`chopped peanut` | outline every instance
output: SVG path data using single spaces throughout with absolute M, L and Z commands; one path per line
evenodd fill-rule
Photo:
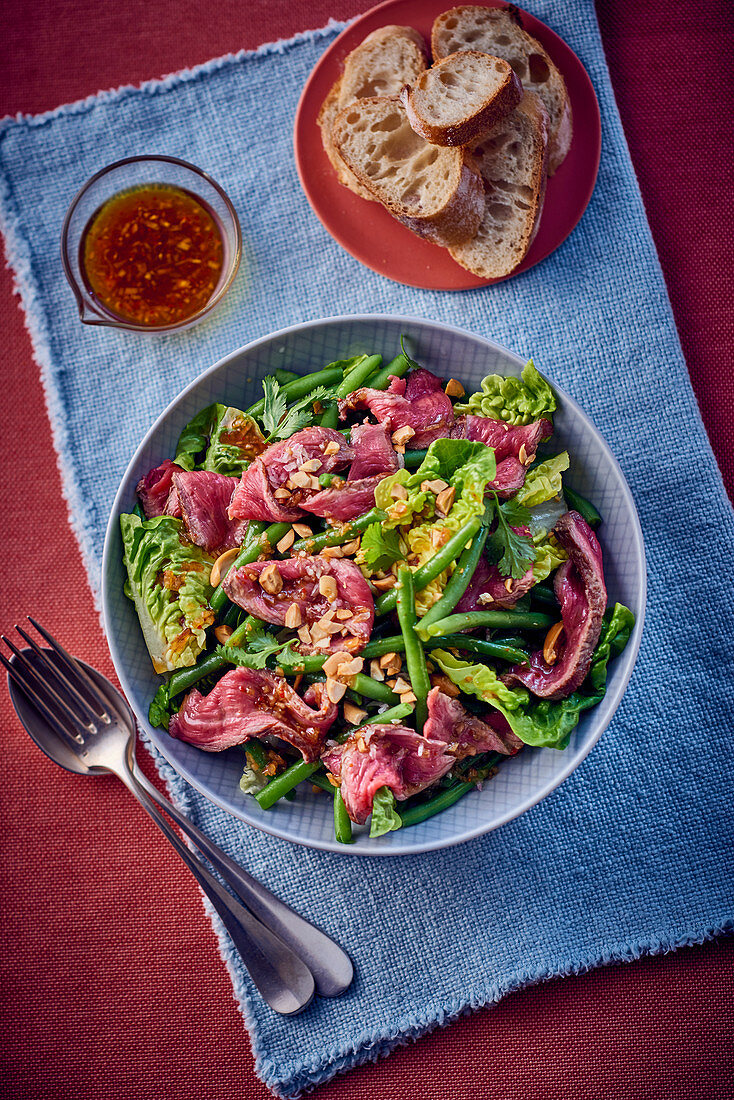
M 518 457 L 519 461 L 525 466 L 529 465 L 532 461 L 532 456 L 528 456 L 524 442 L 519 448 Z
M 300 538 L 309 538 L 312 534 L 312 530 L 306 523 L 293 523 L 293 529 Z
M 388 574 L 385 578 L 373 578 L 371 583 L 373 584 L 374 588 L 381 592 L 387 591 L 394 587 L 397 582 L 397 578 L 392 574 Z
M 239 553 L 239 547 L 236 547 L 223 553 L 217 558 L 212 567 L 210 575 L 210 583 L 213 587 L 217 587 L 220 583 L 222 578 L 228 571 L 230 567 Z
M 447 515 L 453 505 L 455 498 L 455 488 L 449 487 L 439 493 L 436 499 L 436 506 L 437 510 L 444 515 Z
M 367 744 L 364 738 L 361 734 L 357 739 L 356 744 L 359 752 L 364 753 L 367 751 Z
M 458 697 L 460 694 L 460 689 L 445 675 L 441 673 L 435 673 L 429 677 L 433 687 L 438 687 L 442 693 L 450 697 Z
M 330 655 L 324 663 L 323 670 L 328 677 L 333 677 L 338 674 L 338 671 L 341 665 L 347 662 L 351 659 L 350 654 L 344 651 L 339 651 Z
M 411 690 L 404 692 L 400 693 L 401 703 L 406 704 L 413 704 L 417 702 L 417 698 L 413 692 Z
M 327 778 L 330 784 L 335 787 L 340 787 L 340 780 L 335 777 L 331 773 L 327 772 Z M 320 788 L 316 788 L 317 790 Z
M 370 676 L 377 681 L 384 681 L 385 677 L 383 670 L 380 667 L 378 659 L 372 659 L 370 663 Z
M 285 627 L 289 629 L 296 629 L 302 625 L 302 614 L 299 605 L 295 602 L 290 604 L 286 613 L 284 623 Z
M 336 610 L 336 618 L 341 621 L 344 622 L 352 617 L 352 613 L 350 609 L 346 608 L 340 608 Z
M 408 494 L 406 487 L 400 483 L 396 483 L 391 487 L 390 494 L 391 498 L 395 500 L 407 500 Z
M 397 446 L 404 446 L 416 434 L 414 429 L 408 425 L 405 425 L 393 433 L 391 437 L 393 443 Z
M 368 712 L 347 701 L 343 705 L 343 711 L 345 720 L 355 726 L 359 726 L 367 716 Z
M 276 548 L 281 555 L 286 552 L 293 544 L 295 540 L 295 533 L 292 528 L 276 543 Z
M 384 669 L 391 665 L 398 655 L 394 652 L 388 652 L 379 658 L 380 667 Z
M 283 585 L 282 578 L 275 562 L 270 562 L 262 571 L 259 576 L 259 582 L 264 591 L 272 595 L 277 595 L 282 589 Z
M 336 579 L 332 575 L 324 574 L 319 579 L 319 592 L 331 603 L 337 598 L 338 590 Z
M 323 452 L 327 456 L 331 456 L 336 455 L 339 451 L 340 447 L 338 442 L 334 440 L 330 440 L 326 445 Z
M 334 559 L 338 559 L 344 557 L 342 547 L 338 546 L 328 547 L 328 546 L 321 549 L 320 556 L 327 560 Z
M 299 639 L 302 643 L 306 644 L 310 644 L 312 641 L 311 634 L 308 625 L 304 624 L 297 631 Z
M 450 397 L 461 397 L 465 395 L 465 390 L 461 382 L 456 379 L 452 378 L 447 383 L 444 390 L 445 394 Z
M 284 501 L 290 499 L 291 495 L 290 491 L 283 487 L 282 487 L 275 490 L 273 495 L 276 500 Z
M 313 473 L 321 469 L 322 463 L 319 459 L 315 458 L 306 460 L 300 467 L 300 470 L 307 473 Z
M 347 679 L 362 672 L 364 664 L 363 659 L 359 656 L 354 656 L 349 661 L 340 665 L 338 672 L 339 678 Z
M 309 488 L 311 483 L 311 479 L 310 475 L 300 470 L 292 474 L 288 480 L 288 485 L 295 488 Z
M 343 556 L 351 556 L 356 553 L 360 546 L 360 539 L 356 539 L 344 544 L 341 548 Z
M 442 479 L 433 479 L 433 480 L 421 482 L 421 491 L 429 491 L 437 495 L 449 488 L 449 484 Z
M 431 543 L 434 548 L 437 549 L 444 545 L 448 541 L 451 536 L 449 531 L 444 528 L 433 528 L 430 533 Z
M 233 629 L 227 625 L 221 624 L 215 628 L 214 633 L 217 640 L 220 644 L 225 645 L 233 633 Z
M 401 695 L 404 693 L 412 691 L 412 687 L 406 680 L 401 677 L 398 677 L 395 682 L 393 691 Z
M 512 592 L 513 582 L 512 578 L 507 578 L 504 583 L 504 586 L 507 592 L 510 593 Z
M 346 692 L 347 688 L 345 684 L 333 679 L 327 677 L 326 684 L 327 695 L 331 702 L 336 704 L 341 700 Z

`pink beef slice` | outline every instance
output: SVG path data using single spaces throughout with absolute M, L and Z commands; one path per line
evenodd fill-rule
M 408 440 L 411 448 L 424 448 L 437 439 L 449 436 L 455 420 L 452 403 L 444 392 L 441 380 L 427 370 L 419 369 L 410 373 L 407 379 L 394 378 L 386 392 L 363 387 L 355 391 L 339 403 L 340 417 L 345 419 L 349 411 L 366 408 L 392 433 L 403 427 L 411 427 L 415 434 Z
M 254 616 L 274 624 L 284 626 L 287 610 L 294 602 L 300 610 L 302 621 L 313 632 L 311 641 L 301 639 L 299 650 L 305 653 L 324 653 L 342 651 L 358 654 L 368 642 L 374 621 L 374 603 L 371 591 L 359 568 L 350 560 L 303 556 L 275 562 L 282 582 L 281 590 L 274 594 L 268 593 L 258 581 L 263 571 L 273 563 L 257 562 L 230 571 L 223 584 L 228 598 Z M 336 580 L 336 598 L 330 602 L 320 591 L 319 582 L 325 575 Z M 316 626 L 328 611 L 350 610 L 350 617 L 344 621 L 333 615 L 332 625 Z
M 309 513 L 341 521 L 350 520 L 371 509 L 375 502 L 374 494 L 377 484 L 386 476 L 396 471 L 401 464 L 400 458 L 394 448 L 385 425 L 365 423 L 354 427 L 351 433 L 351 442 L 354 452 L 354 457 L 346 482 L 326 488 L 303 501 L 303 506 Z
M 449 771 L 454 763 L 454 757 L 449 754 L 444 743 L 426 739 L 407 727 L 396 725 L 370 725 L 353 732 L 343 744 L 329 748 L 321 755 L 326 767 L 340 782 L 342 796 L 350 819 L 359 824 L 364 823 L 371 812 L 375 793 L 383 786 L 388 786 L 398 800 L 403 800 L 429 786 Z
M 171 736 L 210 752 L 220 751 L 241 744 L 251 737 L 275 736 L 292 745 L 308 763 L 318 759 L 328 730 L 337 716 L 337 707 L 327 698 L 324 684 L 314 684 L 301 699 L 284 678 L 269 671 L 237 667 L 225 675 L 205 697 L 196 688 L 188 694 L 179 712 L 170 719 L 169 732 Z
M 190 541 L 212 554 L 218 554 L 241 545 L 249 521 L 229 519 L 228 507 L 239 479 L 208 471 L 185 471 L 176 469 L 173 475 L 173 483 L 180 513 L 186 534 Z
M 555 700 L 567 697 L 583 682 L 599 639 L 607 598 L 604 580 L 601 548 L 593 531 L 578 513 L 571 511 L 561 517 L 553 530 L 556 537 L 570 558 L 556 571 L 554 585 L 555 593 L 560 605 L 563 624 L 558 660 L 551 666 L 545 661 L 542 650 L 531 653 L 530 666 L 513 666 L 502 678 L 507 684 L 520 682 L 539 697 Z
M 510 578 L 510 590 L 506 586 L 507 579 L 501 575 L 497 566 L 482 558 L 479 562 L 468 586 L 455 608 L 455 613 L 463 613 L 492 608 L 512 608 L 522 596 L 526 594 L 533 585 L 533 572 L 532 567 L 518 580 Z M 528 528 L 512 528 L 519 533 L 528 534 Z
M 153 469 L 139 481 L 136 490 L 146 519 L 166 514 L 179 518 L 181 514 L 173 482 L 173 475 L 181 468 L 167 458 L 163 463 Z
M 468 415 L 457 418 L 451 437 L 482 442 L 493 448 L 498 465 L 504 458 L 513 457 L 527 464 L 534 460 L 539 443 L 552 435 L 553 429 L 551 422 L 543 418 L 527 425 L 511 426 L 502 421 L 474 415 Z M 523 457 L 519 453 L 524 446 Z
M 494 752 L 506 755 L 513 755 L 521 749 L 523 743 L 512 731 L 502 715 L 489 713 L 484 720 L 469 714 L 458 700 L 443 693 L 437 686 L 428 693 L 428 716 L 424 729 L 424 737 L 437 742 L 443 742 L 447 747 L 446 751 L 458 760 L 485 752 Z
M 303 464 L 315 460 L 319 465 L 308 473 L 317 480 L 319 475 L 343 469 L 353 460 L 354 453 L 341 434 L 329 428 L 313 426 L 296 433 L 287 440 L 272 445 L 245 470 L 232 498 L 229 511 L 230 518 L 261 520 L 276 522 L 290 522 L 303 516 L 304 501 L 317 490 L 288 485 L 292 476 L 300 471 Z M 291 495 L 285 501 L 275 498 L 274 493 L 280 489 L 288 489 Z M 330 443 L 339 446 L 334 455 L 326 455 L 324 451 Z

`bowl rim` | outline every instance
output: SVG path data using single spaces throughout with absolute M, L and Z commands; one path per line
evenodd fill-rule
M 224 189 L 209 173 L 188 161 L 168 154 L 140 154 L 123 158 L 106 165 L 91 176 L 79 189 L 68 207 L 61 230 L 60 245 L 62 265 L 66 279 L 75 297 L 80 318 L 83 324 L 113 328 L 145 334 L 158 335 L 182 330 L 199 322 L 217 306 L 231 287 L 241 264 L 243 246 L 241 226 L 235 207 Z M 228 265 L 226 278 L 219 288 L 197 312 L 184 320 L 169 324 L 154 326 L 139 325 L 116 318 L 114 314 L 101 311 L 103 307 L 95 302 L 86 288 L 80 287 L 74 274 L 70 258 L 69 231 L 74 213 L 87 192 L 101 179 L 127 165 L 142 162 L 162 162 L 183 168 L 204 180 L 221 198 L 231 219 L 235 245 Z
M 379 847 L 340 845 L 336 840 L 318 841 L 303 839 L 249 816 L 245 804 L 241 815 L 210 793 L 194 775 L 170 759 L 161 732 L 150 726 L 147 717 L 138 713 L 134 703 L 134 689 L 127 676 L 115 634 L 107 628 L 111 620 L 108 590 L 112 574 L 112 548 L 124 497 L 128 494 L 131 474 L 162 424 L 203 380 L 209 378 L 245 353 L 297 332 L 347 323 L 377 323 L 386 321 L 436 330 L 479 341 L 522 364 L 523 360 L 504 345 L 463 328 L 407 314 L 345 314 L 295 323 L 255 339 L 222 357 L 201 373 L 177 394 L 151 425 L 128 463 L 115 495 L 106 529 L 102 562 L 101 585 L 102 621 L 116 674 L 141 729 L 173 770 L 214 805 L 243 823 L 277 838 L 312 849 L 346 856 L 395 857 L 414 855 L 456 846 L 495 830 L 527 812 L 563 783 L 590 753 L 612 721 L 631 678 L 640 648 L 647 605 L 647 574 L 645 545 L 637 507 L 621 467 L 606 440 L 575 400 L 553 380 L 552 385 L 564 404 L 590 428 L 607 463 L 617 474 L 623 498 L 633 520 L 631 534 L 637 553 L 636 557 L 640 604 L 632 634 L 624 651 L 617 659 L 621 663 L 622 675 L 614 690 L 604 697 L 607 716 L 596 731 L 571 755 L 562 769 L 515 807 L 509 808 L 488 824 L 480 823 L 458 836 L 405 844 L 388 850 Z

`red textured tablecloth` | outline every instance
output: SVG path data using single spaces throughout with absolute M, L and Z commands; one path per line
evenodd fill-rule
M 33 748 L 19 729 L 3 686 L 0 690 L 0 828 L 2 896 L 1 995 L 2 1095 L 25 1098 L 263 1100 L 271 1094 L 254 1075 L 248 1041 L 194 881 L 115 779 L 82 780 L 63 773 Z M 726 940 L 529 989 L 316 1090 L 317 1100 L 439 1100 L 577 1100 L 590 1097 L 710 1099 L 732 1095 L 734 940 Z M 729 492 L 734 496 L 731 239 L 734 93 L 730 77 L 734 14 L 730 0 L 702 0 L 697 5 L 599 0 L 598 11 L 612 79 L 696 393 Z M 40 112 L 105 88 L 153 77 L 367 10 L 361 0 L 221 0 L 207 4 L 189 0 L 74 0 L 6 0 L 1 16 L 0 112 Z M 67 523 L 38 374 L 8 273 L 0 273 L 3 406 L 1 440 L 3 547 L 0 624 L 4 630 L 28 611 L 35 612 L 79 654 L 111 675 L 109 655 L 83 579 L 82 562 Z

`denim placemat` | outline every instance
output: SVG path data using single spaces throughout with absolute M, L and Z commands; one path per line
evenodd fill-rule
M 731 926 L 733 905 L 731 766 L 734 524 L 694 400 L 610 85 L 591 0 L 533 0 L 528 7 L 562 36 L 586 65 L 600 99 L 604 144 L 600 175 L 590 206 L 571 238 L 549 260 L 501 285 L 461 294 L 426 292 L 396 285 L 363 268 L 335 244 L 310 211 L 296 177 L 290 142 L 297 98 L 313 65 L 340 28 L 332 27 L 143 86 L 102 95 L 35 119 L 8 120 L 0 131 L 0 214 L 46 391 L 71 517 L 96 591 L 108 510 L 126 463 L 149 424 L 184 385 L 223 354 L 284 324 L 336 313 L 408 313 L 461 325 L 530 355 L 580 401 L 615 450 L 640 508 L 649 566 L 648 615 L 638 667 L 612 727 L 574 776 L 531 812 L 483 839 L 447 851 L 396 860 L 357 860 L 313 852 L 258 834 L 223 814 L 168 772 L 171 789 L 192 818 L 257 875 L 347 945 L 356 962 L 357 980 L 345 998 L 318 1002 L 294 1021 L 277 1018 L 250 994 L 246 977 L 224 938 L 221 946 L 251 1035 L 260 1075 L 273 1090 L 287 1096 L 524 984 L 704 939 Z M 246 243 L 244 268 L 226 302 L 207 322 L 182 334 L 154 338 L 81 327 L 58 258 L 59 231 L 69 199 L 90 175 L 115 158 L 160 151 L 197 163 L 222 184 L 238 208 Z

